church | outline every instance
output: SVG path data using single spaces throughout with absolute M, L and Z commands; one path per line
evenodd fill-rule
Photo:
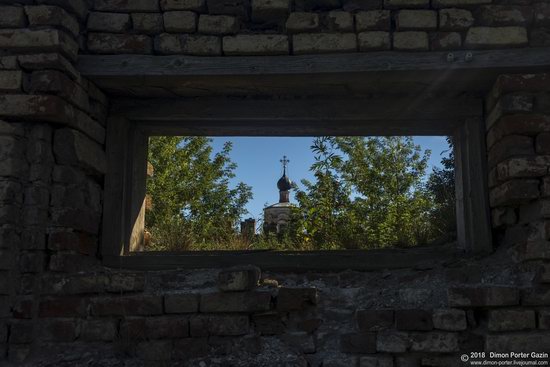
M 279 192 L 279 202 L 269 206 L 264 209 L 264 217 L 263 230 L 264 234 L 275 233 L 281 233 L 288 224 L 290 220 L 293 205 L 290 202 L 290 191 L 294 185 L 287 175 L 287 167 L 290 162 L 285 155 L 281 161 L 283 168 L 283 172 L 282 177 L 278 180 L 277 185 Z

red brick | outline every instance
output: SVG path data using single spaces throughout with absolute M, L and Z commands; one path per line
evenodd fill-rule
M 70 319 L 42 319 L 40 325 L 39 338 L 44 341 L 63 342 L 71 342 L 75 340 L 78 336 L 80 332 L 80 327 L 76 320 Z
M 279 292 L 276 300 L 277 306 L 277 310 L 282 311 L 300 310 L 312 305 L 318 304 L 319 296 L 316 288 L 283 288 L 285 287 L 279 289 Z
M 536 152 L 539 154 L 550 154 L 550 132 L 546 132 L 548 133 L 540 133 L 536 138 L 536 144 L 535 142 Z
M 236 292 L 234 293 L 210 293 L 201 295 L 200 308 L 200 312 L 256 312 L 267 311 L 270 309 L 271 301 L 271 292 Z
M 11 321 L 10 323 L 9 344 L 19 344 L 30 343 L 34 340 L 35 336 L 34 327 L 33 321 L 27 320 L 20 320 L 16 321 Z
M 86 341 L 112 341 L 116 338 L 118 322 L 116 320 L 108 319 L 98 319 L 94 320 L 83 320 L 82 325 L 80 339 Z
M 143 35 L 119 34 L 95 33 L 88 33 L 88 48 L 92 53 L 105 54 L 151 54 L 153 49 L 153 42 L 151 37 Z
M 511 135 L 509 136 L 505 136 L 501 139 L 493 143 L 488 141 L 489 147 L 488 157 L 489 167 L 493 167 L 506 159 L 516 156 L 535 156 L 534 139 L 528 136 L 516 135 Z M 489 132 L 488 140 L 492 139 L 490 135 L 494 129 Z
M 63 297 L 47 297 L 41 300 L 39 306 L 39 317 L 83 317 L 87 316 L 87 298 L 72 296 L 65 296 Z
M 62 231 L 58 232 L 51 232 L 48 236 L 48 248 L 53 251 L 68 250 L 75 251 L 81 254 L 90 255 L 94 255 L 97 251 L 98 243 L 97 237 L 87 234 L 79 232 L 69 232 Z
M 459 352 L 458 333 L 442 332 L 426 332 L 424 333 L 411 333 L 410 338 L 412 342 L 410 350 L 414 352 L 448 353 L 453 352 Z
M 92 314 L 99 316 L 116 315 L 120 316 L 131 315 L 159 315 L 163 313 L 162 296 L 147 295 L 143 295 L 112 297 L 92 298 Z
M 550 287 L 539 287 L 537 288 L 530 288 L 522 291 L 522 305 L 529 306 L 550 306 Z
M 514 205 L 526 203 L 533 199 L 538 198 L 540 194 L 539 189 L 539 181 L 532 179 L 513 179 L 502 184 L 494 188 L 490 191 L 490 203 L 492 207 Z
M 150 339 L 181 338 L 189 336 L 189 322 L 187 318 L 183 317 L 155 317 L 153 318 L 147 318 L 145 322 L 146 322 L 147 337 Z
M 514 306 L 519 304 L 519 289 L 508 287 L 466 287 L 464 288 L 450 288 L 448 291 L 448 302 L 451 307 L 482 307 L 505 306 Z
M 372 332 L 366 333 L 357 333 L 343 334 L 340 339 L 341 345 L 341 351 L 345 353 L 376 353 L 376 333 Z
M 396 328 L 399 330 L 420 330 L 425 331 L 433 329 L 432 315 L 432 311 L 422 310 L 395 310 L 395 318 Z
M 384 329 L 393 327 L 394 319 L 394 314 L 393 310 L 357 310 L 356 315 L 357 323 L 359 330 L 366 331 L 376 331 Z

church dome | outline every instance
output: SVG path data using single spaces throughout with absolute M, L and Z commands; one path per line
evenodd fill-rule
M 292 182 L 286 175 L 286 173 L 284 173 L 282 177 L 278 180 L 277 185 L 279 191 L 289 191 L 292 187 Z

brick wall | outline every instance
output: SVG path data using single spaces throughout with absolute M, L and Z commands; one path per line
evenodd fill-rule
M 307 53 L 357 50 L 361 43 L 379 45 L 362 49 L 386 48 L 390 38 L 394 48 L 438 49 L 436 39 L 446 31 L 456 47 L 476 41 L 480 47 L 536 44 L 548 34 L 548 3 L 528 1 L 452 0 L 407 0 L 297 1 L 291 6 L 288 1 L 215 1 L 185 0 L 147 1 L 96 0 L 88 16 L 88 2 L 75 0 L 2 1 L 0 15 L 0 364 L 25 363 L 32 366 L 114 365 L 265 366 L 381 367 L 458 366 L 460 354 L 476 351 L 550 351 L 550 106 L 550 78 L 547 74 L 501 76 L 486 99 L 487 139 L 493 225 L 499 246 L 492 256 L 438 263 L 422 268 L 372 272 L 306 273 L 262 273 L 252 266 L 238 270 L 187 270 L 135 272 L 100 267 L 98 252 L 105 158 L 103 149 L 108 100 L 93 84 L 80 76 L 74 65 L 78 52 L 138 52 L 143 53 L 240 54 Z
M 224 55 L 260 55 L 309 54 L 359 51 L 363 52 L 387 50 L 414 51 L 503 48 L 514 47 L 537 47 L 550 45 L 550 4 L 542 0 L 319 0 L 232 0 L 145 0 L 126 2 L 115 0 L 97 0 L 87 22 L 87 34 L 80 40 L 90 54 L 175 54 L 219 56 Z

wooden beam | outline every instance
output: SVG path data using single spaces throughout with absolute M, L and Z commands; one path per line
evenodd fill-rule
M 141 128 L 152 134 L 168 134 L 225 136 L 236 135 L 269 136 L 354 135 L 440 135 L 451 134 L 454 128 L 460 124 L 467 118 L 482 116 L 482 101 L 477 98 L 466 97 L 460 98 L 431 98 L 417 97 L 404 98 L 314 99 L 223 99 L 215 98 L 175 99 L 114 100 L 111 114 L 123 116 L 134 122 L 141 122 Z
M 119 268 L 141 270 L 156 270 L 184 268 L 221 268 L 239 265 L 254 264 L 264 270 L 289 271 L 295 272 L 306 271 L 331 271 L 351 269 L 356 270 L 374 270 L 408 268 L 433 268 L 444 263 L 451 263 L 464 256 L 462 252 L 457 252 L 455 244 L 450 245 L 400 249 L 312 251 L 206 251 L 172 253 L 166 252 L 140 252 L 125 256 L 106 256 L 103 260 L 104 266 Z
M 186 76 L 272 75 L 321 74 L 407 71 L 414 72 L 436 70 L 446 71 L 453 70 L 505 69 L 543 67 L 550 68 L 550 47 L 515 49 L 412 53 L 395 51 L 383 52 L 293 56 L 267 56 L 215 57 L 127 55 L 109 55 L 101 56 L 83 55 L 79 56 L 77 68 L 85 77 L 144 77 L 159 76 L 163 77 Z

